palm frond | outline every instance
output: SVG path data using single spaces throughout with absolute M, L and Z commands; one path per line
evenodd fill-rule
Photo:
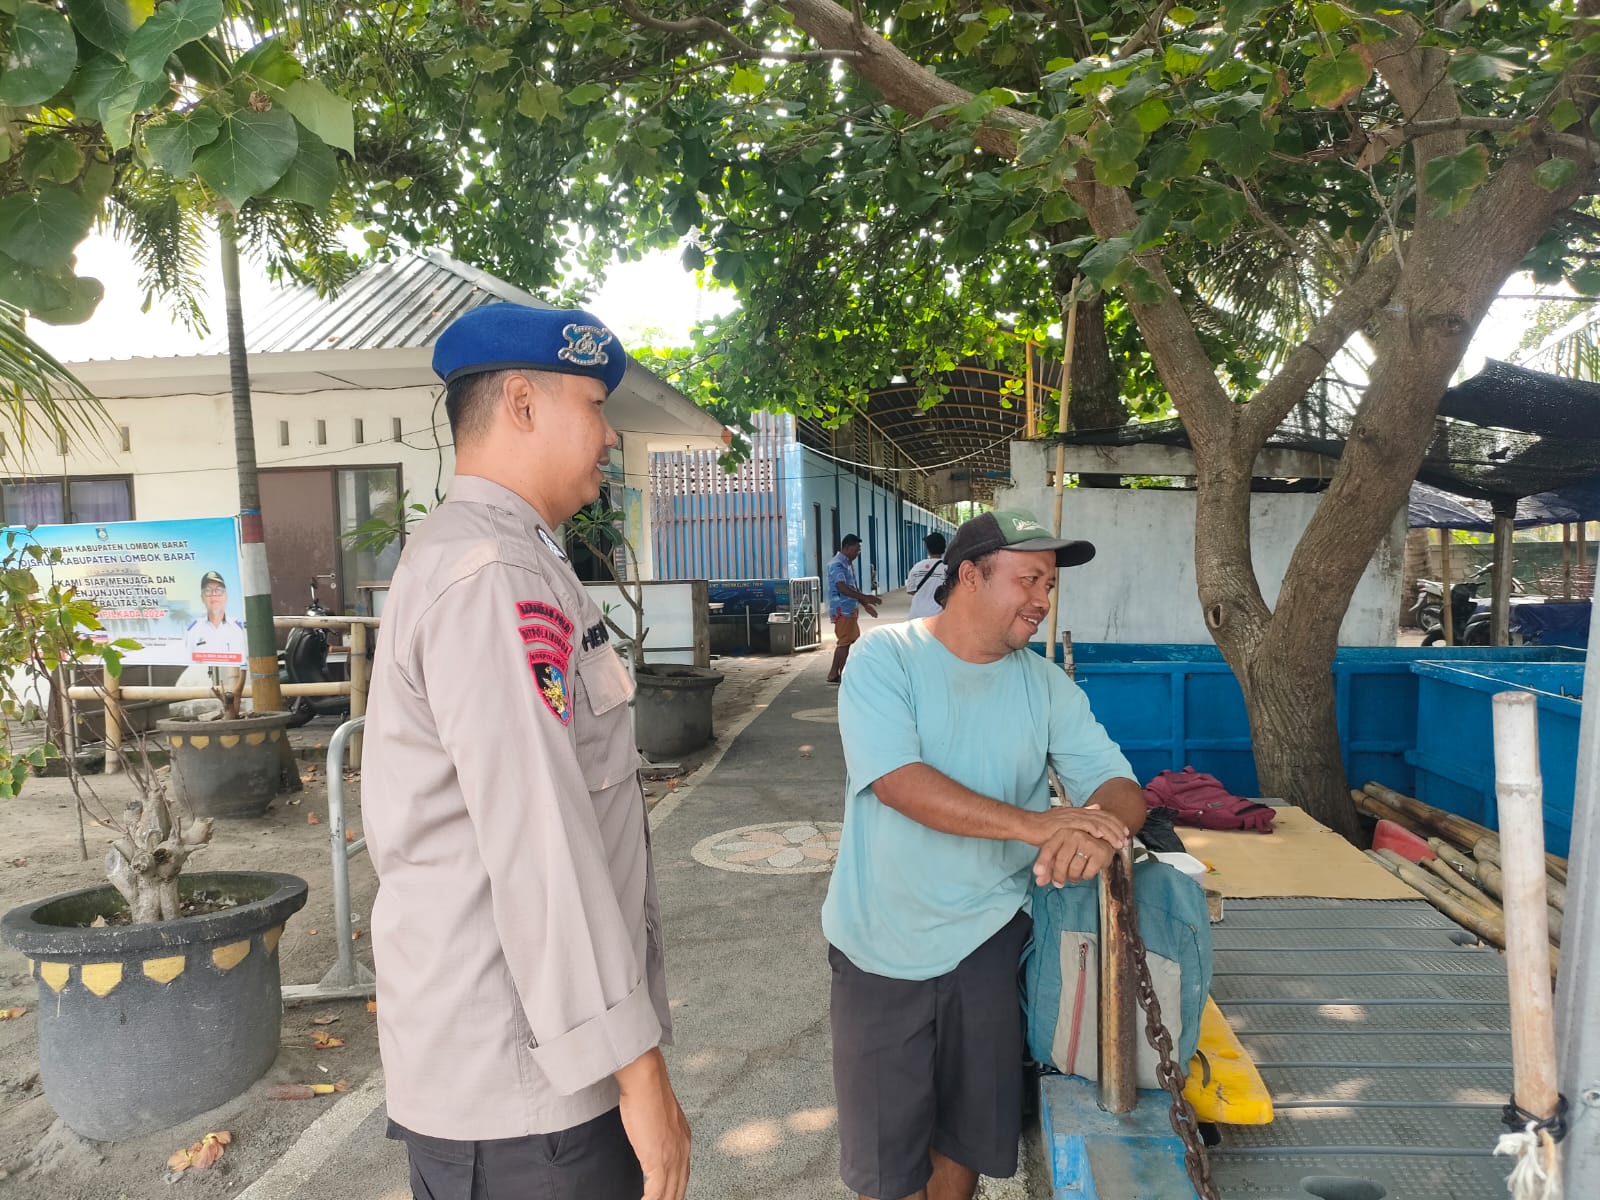
M 26 312 L 0 300 L 0 425 L 7 433 L 0 448 L 0 467 L 27 467 L 32 449 L 45 435 L 54 443 L 58 438 L 70 443 L 95 439 L 110 429 L 111 419 L 99 400 L 66 368 L 26 333 Z M 53 454 L 56 448 L 52 443 L 48 451 Z
M 252 258 L 264 261 L 272 278 L 314 287 L 324 296 L 337 290 L 357 272 L 361 262 L 344 248 L 338 237 L 338 223 L 297 203 L 282 201 L 251 201 L 237 216 L 240 244 Z
M 131 168 L 123 173 L 110 205 L 112 233 L 131 248 L 140 270 L 140 286 L 145 290 L 143 309 L 148 311 L 158 296 L 170 303 L 173 312 L 186 327 L 199 334 L 207 333 L 205 272 L 208 259 L 207 233 L 200 215 L 178 195 L 178 182 L 158 172 Z

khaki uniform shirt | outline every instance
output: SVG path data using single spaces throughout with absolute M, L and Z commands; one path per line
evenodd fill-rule
M 361 815 L 380 885 L 372 916 L 380 1044 L 390 1119 L 418 1134 L 460 1140 L 486 1140 L 560 1131 L 601 1115 L 619 1102 L 613 1074 L 670 1035 L 653 868 L 629 705 L 633 685 L 600 616 L 537 512 L 514 493 L 479 477 L 457 476 L 446 501 L 410 536 L 388 593 L 366 724 Z

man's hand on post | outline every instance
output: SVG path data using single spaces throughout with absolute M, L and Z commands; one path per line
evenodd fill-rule
M 643 1200 L 684 1200 L 690 1169 L 690 1129 L 672 1088 L 660 1050 L 656 1047 L 615 1074 L 620 1087 L 620 1113 L 627 1138 L 639 1161 L 645 1177 Z
M 1041 886 L 1050 882 L 1057 886 L 1092 878 L 1105 868 L 1113 855 L 1126 845 L 1131 835 L 1126 824 L 1118 817 L 1091 805 L 1083 808 L 1068 806 L 1052 808 L 1038 815 L 1039 840 L 1028 839 L 1041 849 L 1034 866 L 1034 878 Z

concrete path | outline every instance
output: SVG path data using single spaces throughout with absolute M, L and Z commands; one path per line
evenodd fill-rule
M 803 669 L 754 696 L 746 727 L 696 781 L 661 801 L 652 813 L 653 838 L 667 941 L 668 979 L 676 1029 L 668 1065 L 695 1135 L 692 1200 L 837 1200 L 848 1195 L 837 1177 L 838 1145 L 831 1073 L 826 948 L 818 922 L 843 804 L 844 769 L 836 716 L 837 689 L 823 681 L 833 651 L 830 639 Z M 240 1200 L 325 1196 L 367 1200 L 404 1200 L 410 1195 L 401 1147 L 385 1140 L 381 1086 L 350 1094 L 324 1116 L 278 1166 L 240 1194 Z M 1002 1185 L 985 1182 L 985 1197 L 1026 1196 L 1028 1184 L 1021 1179 Z M 904 605 L 891 604 L 880 620 L 903 618 Z

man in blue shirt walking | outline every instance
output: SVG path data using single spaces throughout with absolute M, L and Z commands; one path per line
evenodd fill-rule
M 874 618 L 882 597 L 860 592 L 854 565 L 861 552 L 861 538 L 852 532 L 842 539 L 840 550 L 829 564 L 827 578 L 827 597 L 836 639 L 836 651 L 826 681 L 835 684 L 839 682 L 852 645 L 860 636 L 858 605 Z
M 831 1013 L 843 1181 L 869 1200 L 971 1200 L 980 1174 L 1003 1178 L 1015 1172 L 1022 1117 L 1023 1032 L 1017 985 L 1019 955 L 1028 935 L 1030 883 L 1079 881 L 1095 876 L 1144 823 L 1145 803 L 1126 760 L 1091 714 L 1086 697 L 1064 673 L 1027 647 L 1047 615 L 1059 568 L 1083 564 L 1095 554 L 1089 543 L 1053 538 L 1027 513 L 1001 512 L 976 517 L 959 528 L 947 550 L 942 612 L 926 620 L 876 627 L 862 640 L 840 698 L 839 722 L 847 766 L 846 806 L 839 858 L 821 914 L 833 971 Z M 1048 769 L 1058 773 L 1071 804 L 1051 807 Z

